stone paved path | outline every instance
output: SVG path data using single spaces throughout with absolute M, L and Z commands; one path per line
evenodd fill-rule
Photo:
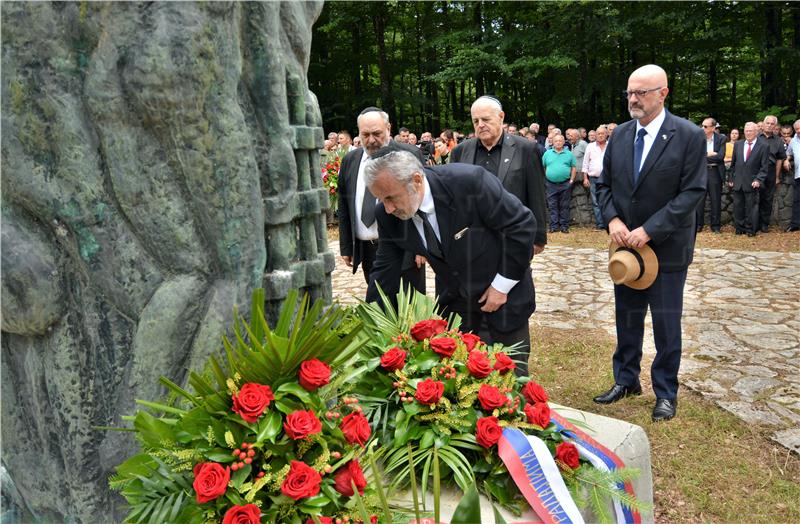
M 800 253 L 750 252 L 705 249 L 696 251 L 694 264 L 690 267 L 685 292 L 683 324 L 683 355 L 680 379 L 682 385 L 697 391 L 746 422 L 763 426 L 777 442 L 800 454 L 800 284 Z M 560 329 L 602 328 L 614 336 L 613 287 L 606 271 L 607 252 L 603 250 L 550 245 L 534 262 L 534 278 L 537 295 L 537 310 L 531 321 L 543 326 Z M 333 274 L 333 295 L 342 303 L 355 303 L 355 297 L 363 297 L 366 288 L 361 271 L 355 275 L 338 259 L 338 242 L 331 241 L 330 248 L 337 256 L 337 266 Z M 649 315 L 644 352 L 652 357 L 654 350 Z M 428 290 L 434 289 L 433 274 L 428 270 Z

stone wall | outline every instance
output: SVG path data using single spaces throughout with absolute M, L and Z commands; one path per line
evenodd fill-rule
M 329 198 L 320 181 L 318 151 L 323 143 L 320 111 L 306 80 L 312 27 L 323 5 L 319 2 L 2 2 L 2 429 L 3 521 L 120 522 L 121 497 L 108 491 L 108 476 L 136 447 L 129 434 L 95 428 L 126 425 L 121 416 L 134 413 L 134 399 L 159 399 L 164 393 L 157 380 L 163 374 L 179 382 L 221 347 L 221 337 L 232 323 L 232 307 L 247 315 L 253 288 L 266 288 L 268 317 L 273 314 L 292 286 L 330 300 L 334 256 L 328 252 L 324 214 Z
M 789 225 L 791 218 L 793 191 L 793 179 L 791 174 L 782 173 L 782 183 L 776 187 L 771 225 L 777 224 L 781 231 Z M 576 184 L 573 188 L 571 206 L 571 224 L 586 227 L 594 227 L 594 217 L 591 205 L 591 199 L 589 191 L 580 184 Z M 723 188 L 721 221 L 723 225 L 733 224 L 733 206 L 731 189 L 726 184 Z M 710 201 L 706 198 L 705 221 L 707 227 L 710 223 Z

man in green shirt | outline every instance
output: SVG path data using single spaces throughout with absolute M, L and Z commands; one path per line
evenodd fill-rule
M 572 153 L 564 148 L 565 140 L 563 136 L 559 134 L 553 138 L 553 148 L 546 151 L 542 159 L 545 170 L 547 198 L 550 217 L 550 232 L 560 231 L 564 233 L 569 233 L 571 188 L 576 176 L 576 160 Z

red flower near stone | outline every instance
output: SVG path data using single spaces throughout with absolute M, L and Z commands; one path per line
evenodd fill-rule
M 561 442 L 556 448 L 556 459 L 572 469 L 576 469 L 580 466 L 579 453 L 575 445 L 568 442 Z
M 529 381 L 522 389 L 522 393 L 527 401 L 530 403 L 547 402 L 548 396 L 543 387 L 537 383 L 533 381 Z
M 483 417 L 476 422 L 476 441 L 483 447 L 488 448 L 496 444 L 500 439 L 502 435 L 502 429 L 500 426 L 496 417 Z
M 430 345 L 431 349 L 436 353 L 444 357 L 451 357 L 455 351 L 457 347 L 457 343 L 453 338 L 449 337 L 439 337 L 441 338 L 430 339 Z
M 322 479 L 318 472 L 303 462 L 292 460 L 290 464 L 290 469 L 281 486 L 281 492 L 294 500 L 311 497 L 319 493 Z
M 445 320 L 437 319 L 431 319 L 427 320 L 424 320 L 417 323 L 411 328 L 410 333 L 413 339 L 418 342 L 444 332 L 447 328 L 447 323 Z
M 468 356 L 466 366 L 471 375 L 479 379 L 482 379 L 488 376 L 493 370 L 493 368 L 486 352 L 476 350 L 470 352 Z
M 504 353 L 499 352 L 495 354 L 495 362 L 494 369 L 499 371 L 500 374 L 504 374 L 515 369 L 516 365 L 514 361 L 510 357 Z
M 322 426 L 320 421 L 312 410 L 305 411 L 299 410 L 288 414 L 284 425 L 284 430 L 291 439 L 297 440 L 305 438 L 322 431 Z
M 248 504 L 243 506 L 235 505 L 228 509 L 223 519 L 222 524 L 259 524 L 261 511 L 259 507 L 254 504 Z
M 534 424 L 544 429 L 549 426 L 551 417 L 550 409 L 547 403 L 543 402 L 532 404 L 526 404 L 524 411 L 526 415 L 528 423 Z
M 420 402 L 424 404 L 436 404 L 442 396 L 444 392 L 444 383 L 428 378 L 418 383 L 415 395 L 415 398 Z
M 382 355 L 380 361 L 381 366 L 388 371 L 395 371 L 401 369 L 405 366 L 406 360 L 407 352 L 397 347 L 393 347 Z
M 361 412 L 353 412 L 343 417 L 340 426 L 346 440 L 351 444 L 358 444 L 363 447 L 369 439 L 371 434 L 371 429 L 367 419 Z
M 201 504 L 217 498 L 225 494 L 230 477 L 230 468 L 226 467 L 214 462 L 198 463 L 193 469 L 194 477 L 193 487 L 196 493 L 196 501 Z
M 274 399 L 274 394 L 269 386 L 255 383 L 246 383 L 240 389 L 238 394 L 232 396 L 233 405 L 232 410 L 237 413 L 248 423 L 255 423 L 265 410 Z
M 302 387 L 309 391 L 313 391 L 329 383 L 331 374 L 331 370 L 329 366 L 323 362 L 317 359 L 310 359 L 302 363 L 299 370 L 298 377 L 299 382 Z
M 461 333 L 461 338 L 467 348 L 468 351 L 472 351 L 478 344 L 482 343 L 480 337 L 472 333 Z
M 353 482 L 361 495 L 362 495 L 367 484 L 358 460 L 352 460 L 346 465 L 339 469 L 334 476 L 334 489 L 343 495 L 349 497 L 354 496 L 354 491 L 352 485 Z
M 490 411 L 505 406 L 508 401 L 508 397 L 501 392 L 498 388 L 487 384 L 482 384 L 478 392 L 477 398 L 483 410 Z

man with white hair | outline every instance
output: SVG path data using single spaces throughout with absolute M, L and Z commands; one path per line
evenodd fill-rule
M 378 228 L 375 219 L 376 199 L 366 186 L 364 179 L 364 170 L 367 160 L 381 148 L 390 142 L 391 130 L 388 114 L 375 107 L 368 107 L 362 111 L 357 120 L 362 147 L 347 154 L 343 159 L 340 167 L 338 188 L 339 202 L 339 241 L 341 258 L 355 273 L 360 265 L 366 282 L 369 282 L 370 274 L 378 248 Z M 403 281 L 422 293 L 425 293 L 425 269 L 421 259 L 416 261 L 411 255 L 403 261 Z M 402 148 L 415 154 L 422 160 L 422 153 L 415 147 L 403 143 Z
M 471 115 L 476 137 L 464 141 L 452 151 L 450 161 L 479 165 L 497 177 L 505 189 L 515 196 L 533 213 L 537 223 L 534 254 L 541 253 L 547 243 L 544 174 L 538 149 L 533 143 L 521 137 L 503 132 L 502 127 L 505 114 L 498 99 L 490 96 L 482 96 L 474 101 L 471 108 Z
M 695 211 L 706 190 L 706 148 L 703 133 L 695 124 L 672 115 L 663 106 L 669 91 L 666 72 L 659 66 L 650 64 L 639 68 L 630 75 L 625 95 L 632 120 L 618 126 L 607 146 L 603 161 L 603 170 L 598 186 L 598 197 L 611 240 L 626 249 L 635 251 L 647 245 L 654 251 L 658 261 L 658 272 L 654 282 L 644 290 L 622 285 L 614 285 L 617 343 L 612 361 L 615 384 L 607 391 L 593 398 L 596 403 L 609 404 L 643 391 L 639 380 L 645 319 L 649 307 L 651 312 L 656 353 L 651 369 L 652 386 L 657 398 L 651 420 L 660 421 L 674 418 L 677 408 L 678 378 L 681 356 L 681 321 L 684 286 L 695 243 Z
M 532 213 L 502 186 L 497 178 L 478 166 L 456 163 L 425 169 L 416 157 L 401 150 L 393 143 L 377 152 L 366 167 L 367 186 L 382 202 L 376 211 L 380 242 L 367 297 L 368 302 L 379 300 L 378 286 L 392 297 L 398 288 L 401 258 L 408 252 L 425 257 L 436 274 L 436 295 L 445 315 L 456 313 L 462 317 L 461 331 L 478 333 L 485 323 L 488 327 L 487 343 L 521 344 L 524 358 L 515 369 L 518 375 L 527 376 L 527 362 L 530 345 L 528 320 L 535 308 L 534 292 L 529 261 L 537 223 Z
M 794 184 L 793 191 L 792 212 L 790 225 L 787 227 L 786 232 L 795 232 L 800 231 L 800 118 L 793 123 L 794 136 L 790 140 L 788 152 L 787 156 L 791 156 L 793 164 L 793 180 Z

